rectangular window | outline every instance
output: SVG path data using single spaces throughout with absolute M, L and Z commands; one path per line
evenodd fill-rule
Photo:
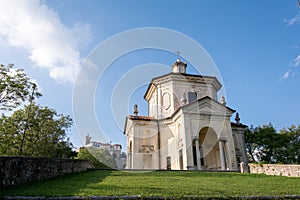
M 188 92 L 188 101 L 189 103 L 193 102 L 197 100 L 197 93 L 195 92 Z
M 238 165 L 238 167 L 241 162 L 241 160 L 239 156 L 236 157 Z
M 204 161 L 203 150 L 203 149 L 200 145 L 200 154 L 201 166 L 204 166 L 205 165 Z
M 171 170 L 171 157 L 169 155 L 167 158 L 166 156 L 167 162 L 167 170 Z
M 197 166 L 197 157 L 196 150 L 196 146 L 193 146 L 193 160 L 194 166 Z
M 204 166 L 205 165 L 204 160 L 204 158 L 201 158 L 201 166 Z
M 183 170 L 183 161 L 182 148 L 179 152 L 179 160 L 180 170 Z

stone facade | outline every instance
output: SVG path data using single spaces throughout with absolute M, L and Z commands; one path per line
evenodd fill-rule
M 292 177 L 296 177 L 300 178 L 300 165 L 292 165 L 274 164 L 249 164 L 249 167 L 250 173 L 257 173 L 261 174 L 262 173 L 268 175 L 285 176 Z
M 134 113 L 126 118 L 124 133 L 127 137 L 127 169 L 149 169 L 202 170 L 239 170 L 239 163 L 243 162 L 246 169 L 247 167 L 247 158 L 244 141 L 244 131 L 247 126 L 241 124 L 238 114 L 236 117 L 236 123 L 230 122 L 231 115 L 236 111 L 226 106 L 225 98 L 221 97 L 220 103 L 218 100 L 217 93 L 220 89 L 221 85 L 215 77 L 189 74 L 186 74 L 186 70 L 187 64 L 178 59 L 172 66 L 172 72 L 152 79 L 144 96 L 145 99 L 148 103 L 148 116 L 139 116 L 137 106 L 135 106 Z
M 66 174 L 83 171 L 87 170 L 89 168 L 93 168 L 92 164 L 88 160 L 70 159 L 51 158 L 29 157 L 4 157 L 0 156 L 0 188 L 16 185 L 28 183 L 34 181 L 43 180 Z

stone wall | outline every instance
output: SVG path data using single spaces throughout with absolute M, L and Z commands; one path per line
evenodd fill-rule
M 290 177 L 300 177 L 300 165 L 292 165 L 274 164 L 250 164 L 248 165 L 249 167 L 250 173 L 263 173 L 269 175 L 287 176 Z
M 43 180 L 51 178 L 65 174 L 83 171 L 87 170 L 89 168 L 93 168 L 92 164 L 88 160 L 70 159 L 51 158 L 31 157 L 4 157 L 0 156 L 0 188 L 32 182 L 32 181 Z

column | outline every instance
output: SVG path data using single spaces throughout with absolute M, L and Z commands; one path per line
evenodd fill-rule
M 128 153 L 127 157 L 128 155 L 127 160 L 127 164 L 126 168 L 128 169 L 132 169 L 131 165 L 132 163 L 131 159 L 132 161 L 131 154 L 132 153 Z
M 226 150 L 228 161 L 228 166 L 229 170 L 232 170 L 232 158 L 231 160 L 232 157 L 228 142 L 229 141 L 225 141 Z
M 220 158 L 221 166 L 221 170 L 225 170 L 225 165 L 224 154 L 222 142 L 223 141 L 219 140 L 219 146 Z
M 134 169 L 135 165 L 134 167 L 134 160 L 137 158 L 136 155 L 134 155 L 135 150 L 134 152 L 135 148 L 134 149 L 135 139 L 133 135 L 131 146 L 132 144 L 131 149 L 131 169 Z
M 186 151 L 182 154 L 185 155 L 184 160 L 184 168 L 188 169 L 189 170 L 193 170 L 195 169 L 193 159 L 193 139 L 195 138 L 191 137 L 192 133 L 190 123 L 191 123 L 191 119 L 190 115 L 186 114 L 183 114 L 182 121 L 183 119 L 183 122 L 181 126 L 183 126 L 183 129 L 185 134 L 183 138 L 183 150 L 185 150 Z
M 197 169 L 200 170 L 201 170 L 201 163 L 200 156 L 199 143 L 199 139 L 195 139 L 196 148 L 196 152 L 197 164 Z

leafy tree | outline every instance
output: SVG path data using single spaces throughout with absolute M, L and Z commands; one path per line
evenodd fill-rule
M 23 108 L 15 111 L 11 116 L 6 116 L 2 114 L 0 118 L 0 155 L 42 156 L 51 157 L 73 157 L 77 155 L 72 150 L 72 145 L 66 135 L 66 133 L 73 123 L 71 118 L 67 115 L 58 114 L 55 110 L 47 107 L 43 107 L 35 103 L 35 99 L 42 96 L 38 91 L 37 85 L 30 80 L 23 69 L 14 69 L 12 64 L 8 65 L 9 66 L 0 65 L 0 109 L 5 110 L 12 110 L 22 104 Z
M 260 146 L 258 140 L 259 140 L 258 137 L 259 137 L 257 132 L 257 128 L 254 129 L 252 125 L 251 128 L 246 130 L 244 134 L 245 140 L 246 150 L 250 161 L 253 162 L 257 162 L 259 159 Z
M 5 66 L 1 64 L 0 67 L 0 109 L 3 110 L 11 110 L 16 107 L 30 98 L 40 97 L 41 95 L 36 89 L 36 84 L 30 81 L 30 80 L 26 74 L 23 69 L 14 69 L 12 64 L 7 65 L 9 66 Z
M 297 126 L 299 127 L 292 126 L 292 129 L 290 129 L 291 134 L 290 135 L 290 146 L 291 148 L 289 150 L 292 161 L 292 163 L 299 164 L 300 164 L 300 125 Z
M 20 109 L 16 111 L 9 117 L 3 115 L 0 119 L 0 142 L 1 140 L 0 151 L 0 155 L 11 155 L 34 156 L 59 157 L 68 157 L 72 156 L 72 145 L 66 137 L 66 131 L 72 126 L 72 120 L 70 116 L 66 116 L 59 114 L 53 109 L 47 107 L 43 107 L 33 103 L 32 104 L 25 106 L 24 109 Z
M 293 125 L 292 125 L 286 130 L 287 129 L 282 129 L 279 133 L 279 134 L 281 137 L 282 142 L 280 143 L 284 143 L 284 144 L 280 150 L 281 154 L 279 154 L 278 159 L 279 162 L 290 164 L 299 164 L 300 162 L 300 125 L 297 127 Z
M 300 126 L 297 127 L 293 125 L 287 129 L 283 129 L 278 133 L 270 123 L 269 125 L 259 126 L 255 128 L 251 127 L 251 128 L 245 131 L 245 135 L 246 147 L 249 158 L 250 161 L 255 162 L 276 163 L 295 164 L 300 163 L 299 157 L 300 153 Z
M 260 139 L 261 152 L 261 159 L 265 162 L 269 163 L 273 163 L 276 162 L 276 151 L 278 147 L 278 145 L 280 145 L 277 140 L 278 140 L 278 135 L 274 127 L 270 124 L 269 125 L 265 125 L 261 127 L 258 128 Z

